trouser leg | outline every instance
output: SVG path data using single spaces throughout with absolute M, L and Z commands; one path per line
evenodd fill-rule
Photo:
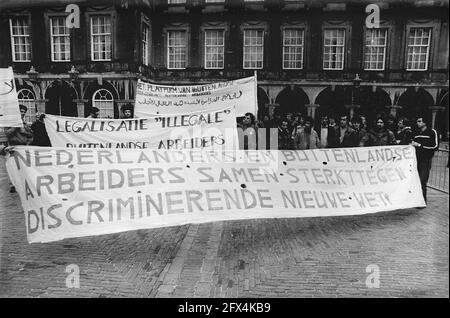
M 422 191 L 425 202 L 427 202 L 427 183 L 428 181 L 431 168 L 431 160 L 426 160 L 418 163 L 418 171 L 421 184 L 422 188 Z

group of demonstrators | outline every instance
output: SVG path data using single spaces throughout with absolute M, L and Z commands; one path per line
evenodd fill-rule
M 321 115 L 319 127 L 315 129 L 313 118 L 299 114 L 288 113 L 283 116 L 277 114 L 273 117 L 265 115 L 263 120 L 256 121 L 254 114 L 247 113 L 238 125 L 244 141 L 243 145 L 244 149 L 257 149 L 261 144 L 270 149 L 270 138 L 278 138 L 277 150 L 302 150 L 324 148 L 342 148 L 399 145 L 411 145 L 416 148 L 416 152 L 419 176 L 425 201 L 426 201 L 426 185 L 428 181 L 434 152 L 438 149 L 439 139 L 437 132 L 432 128 L 427 116 L 419 115 L 413 120 L 406 117 L 400 117 L 397 122 L 394 116 L 378 114 L 375 121 L 370 126 L 365 116 L 357 115 L 350 119 L 346 114 L 340 115 L 338 123 L 336 118 L 326 115 Z M 264 143 L 258 142 L 260 137 L 266 138 Z
M 411 169 L 415 161 L 413 145 L 417 150 L 418 167 L 424 198 L 432 157 L 438 142 L 436 133 L 422 117 L 417 119 L 413 129 L 404 117 L 394 126 L 394 121 L 378 116 L 372 128 L 362 116 L 350 118 L 345 114 L 339 117 L 320 115 L 316 124 L 312 118 L 294 114 L 267 116 L 257 122 L 256 76 L 232 81 L 200 85 L 170 86 L 138 82 L 134 104 L 119 105 L 120 113 L 114 112 L 114 118 L 108 118 L 101 108 L 89 107 L 82 118 L 39 113 L 32 124 L 24 122 L 27 108 L 19 104 L 15 92 L 10 93 L 11 102 L 3 109 L 11 113 L 1 121 L 9 144 L 0 153 L 9 153 L 6 164 L 12 192 L 18 191 L 26 218 L 27 238 L 30 243 L 49 242 L 66 238 L 122 232 L 132 230 L 210 221 L 259 218 L 324 216 L 371 213 L 426 206 L 421 193 L 418 173 Z M 14 147 L 19 145 L 39 146 L 35 147 Z
M 270 139 L 277 138 L 277 150 L 302 150 L 324 148 L 342 148 L 372 146 L 401 145 L 413 145 L 416 149 L 419 176 L 421 181 L 423 194 L 426 201 L 426 184 L 428 180 L 431 167 L 431 161 L 435 151 L 438 147 L 438 137 L 436 131 L 432 129 L 424 116 L 416 118 L 416 126 L 411 125 L 409 119 L 405 117 L 400 118 L 395 126 L 395 118 L 390 115 L 387 119 L 379 114 L 371 127 L 364 116 L 356 116 L 350 119 L 345 114 L 339 117 L 339 121 L 326 115 L 322 115 L 320 119 L 320 126 L 316 129 L 314 125 L 314 120 L 310 117 L 299 114 L 287 114 L 283 117 L 277 114 L 272 118 L 266 115 L 262 121 L 257 121 L 252 113 L 246 113 L 238 124 L 239 132 L 244 135 L 242 149 L 258 149 L 258 138 L 264 137 L 260 133 L 264 131 L 267 144 L 265 149 L 270 149 Z M 8 146 L 22 145 L 51 146 L 43 121 L 45 114 L 38 114 L 34 123 L 30 125 L 24 121 L 22 127 L 14 127 L 5 129 L 5 133 L 8 139 Z M 121 107 L 121 119 L 133 118 L 133 107 L 130 103 Z M 92 106 L 89 110 L 87 118 L 98 118 L 100 110 Z M 27 110 L 27 106 L 20 105 L 20 111 L 23 121 Z M 15 188 L 11 185 L 10 192 L 15 192 Z
M 269 129 L 277 128 L 278 145 L 277 149 L 282 150 L 301 150 L 323 148 L 340 148 L 374 146 L 399 145 L 409 145 L 413 140 L 414 134 L 419 132 L 418 126 L 413 128 L 408 118 L 402 117 L 395 124 L 395 118 L 391 116 L 386 117 L 381 114 L 377 115 L 374 125 L 369 126 L 365 116 L 356 116 L 350 119 L 346 114 L 339 117 L 338 121 L 333 117 L 326 115 L 321 116 L 318 129 L 315 127 L 313 118 L 299 114 L 294 116 L 290 113 L 282 117 L 276 114 L 273 119 L 266 115 L 262 121 L 256 121 L 253 114 L 247 113 L 238 125 L 246 135 L 254 136 L 253 141 L 262 136 L 258 136 L 258 130 L 265 128 L 266 134 Z M 252 146 L 250 141 L 245 145 Z

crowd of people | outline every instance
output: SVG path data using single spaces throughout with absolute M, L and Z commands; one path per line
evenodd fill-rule
M 414 135 L 418 128 L 411 124 L 410 118 L 402 117 L 397 120 L 392 116 L 377 115 L 376 119 L 371 126 L 365 116 L 357 115 L 350 119 L 345 113 L 337 118 L 326 115 L 321 116 L 317 128 L 313 118 L 299 114 L 293 114 L 289 113 L 283 116 L 275 114 L 272 118 L 267 114 L 263 120 L 256 120 L 253 114 L 247 113 L 238 124 L 245 141 L 244 149 L 254 149 L 261 148 L 261 144 L 256 139 L 264 137 L 268 142 L 272 138 L 278 138 L 277 150 L 301 150 L 323 148 L 338 148 L 393 145 L 407 145 L 412 143 Z M 277 133 L 273 133 L 275 128 Z M 260 131 L 264 131 L 263 136 Z M 272 127 L 272 133 L 269 132 Z
M 288 113 L 283 116 L 276 114 L 272 117 L 268 115 L 264 116 L 263 120 L 257 120 L 252 113 L 247 113 L 238 123 L 239 133 L 242 134 L 239 139 L 244 143 L 239 146 L 244 149 L 273 149 L 271 140 L 277 139 L 277 150 L 302 150 L 322 148 L 338 148 L 393 145 L 411 145 L 416 147 L 417 162 L 419 175 L 422 185 L 422 190 L 426 202 L 426 186 L 429 176 L 432 158 L 439 145 L 438 135 L 425 116 L 419 115 L 415 120 L 415 125 L 411 125 L 411 120 L 403 116 L 396 121 L 394 116 L 385 117 L 381 114 L 377 115 L 375 120 L 371 126 L 365 117 L 358 115 L 350 119 L 347 115 L 343 114 L 337 118 L 326 115 L 322 115 L 316 129 L 313 118 L 299 114 Z M 19 105 L 23 123 L 23 127 L 13 127 L 4 129 L 8 140 L 8 146 L 22 145 L 51 146 L 43 121 L 45 114 L 38 114 L 34 123 L 30 125 L 24 121 L 27 110 L 27 106 Z M 121 106 L 121 113 L 120 117 L 124 119 L 133 118 L 133 108 L 131 104 Z M 87 118 L 98 118 L 100 111 L 97 107 L 90 107 Z M 10 192 L 15 192 L 15 188 L 11 185 Z M 264 138 L 263 143 L 257 141 Z M 5 153 L 5 147 L 0 151 Z
M 350 119 L 345 113 L 337 118 L 326 115 L 320 116 L 320 123 L 315 128 L 314 121 L 311 117 L 288 113 L 283 116 L 276 114 L 273 118 L 267 115 L 263 119 L 257 122 L 253 114 L 247 113 L 238 124 L 239 131 L 240 147 L 244 149 L 274 149 L 270 139 L 277 138 L 277 150 L 302 150 L 322 148 L 340 148 L 397 145 L 413 145 L 416 150 L 417 166 L 425 203 L 427 199 L 427 184 L 431 168 L 433 156 L 439 145 L 439 137 L 436 131 L 432 128 L 428 117 L 424 115 L 418 115 L 414 120 L 402 116 L 396 121 L 395 117 L 378 114 L 371 126 L 366 117 L 358 115 Z M 257 140 L 263 138 L 263 142 Z

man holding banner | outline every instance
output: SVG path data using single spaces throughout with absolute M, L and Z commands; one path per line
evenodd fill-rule
M 5 134 L 7 138 L 8 142 L 8 146 L 23 145 L 30 145 L 33 141 L 33 132 L 28 124 L 24 121 L 25 115 L 27 111 L 27 107 L 23 105 L 19 105 L 21 117 L 23 122 L 23 127 L 11 127 L 5 128 Z M 16 192 L 15 186 L 10 182 L 10 193 Z M 2 152 L 6 150 L 7 149 L 2 149 Z

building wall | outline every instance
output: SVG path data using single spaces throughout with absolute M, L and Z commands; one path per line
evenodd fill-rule
M 48 5 L 30 6 L 28 2 L 18 1 L 0 7 L 0 68 L 12 65 L 17 76 L 19 88 L 26 85 L 33 87 L 39 110 L 45 110 L 47 89 L 57 80 L 66 82 L 74 91 L 78 116 L 83 116 L 92 99 L 93 87 L 110 89 L 115 97 L 115 116 L 120 105 L 133 101 L 136 78 L 170 84 L 180 84 L 219 81 L 253 75 L 254 70 L 244 70 L 242 66 L 243 28 L 251 26 L 261 27 L 265 29 L 264 67 L 257 72 L 261 98 L 260 108 L 283 108 L 277 102 L 280 93 L 300 91 L 305 93 L 299 108 L 309 105 L 308 111 L 314 116 L 317 100 L 326 100 L 322 94 L 342 94 L 342 103 L 350 104 L 366 100 L 373 92 L 381 94 L 375 99 L 385 102 L 388 95 L 389 104 L 377 107 L 396 106 L 399 100 L 405 102 L 406 98 L 399 98 L 409 90 L 424 95 L 420 99 L 432 104 L 424 107 L 436 106 L 448 90 L 448 1 L 412 2 L 389 1 L 381 4 L 381 26 L 388 28 L 388 39 L 386 69 L 382 71 L 363 71 L 363 46 L 366 14 L 364 10 L 369 1 L 277 1 L 245 2 L 241 0 L 227 0 L 223 3 L 210 5 L 203 0 L 189 0 L 184 5 L 168 5 L 166 0 L 148 1 L 113 1 L 79 1 L 81 13 L 81 28 L 71 30 L 71 50 L 72 60 L 68 62 L 51 62 L 50 55 L 49 24 L 48 20 L 51 15 L 62 13 L 68 1 L 48 1 Z M 89 16 L 96 13 L 111 13 L 113 24 L 113 60 L 106 62 L 91 62 L 90 54 Z M 410 26 L 426 26 L 432 28 L 432 36 L 428 71 L 406 71 L 406 44 L 408 32 Z M 30 18 L 32 29 L 32 63 L 12 63 L 8 18 L 16 14 L 27 14 Z M 304 27 L 305 33 L 304 69 L 300 70 L 282 70 L 282 28 L 292 25 Z M 323 31 L 326 27 L 344 28 L 346 33 L 345 68 L 341 71 L 327 71 L 322 69 Z M 225 66 L 223 70 L 204 70 L 204 48 L 203 29 L 213 26 L 223 28 L 225 32 Z M 188 67 L 182 70 L 167 70 L 167 42 L 166 31 L 181 28 L 188 32 Z M 150 24 L 150 66 L 144 66 L 141 62 L 141 24 L 145 19 Z M 357 73 L 362 80 L 360 84 L 363 90 L 354 91 L 354 80 Z M 70 77 L 69 72 L 73 65 L 78 73 L 76 77 Z M 36 77 L 27 73 L 32 66 L 39 73 Z M 385 109 L 396 114 L 397 107 Z M 407 109 L 411 105 L 397 105 Z

